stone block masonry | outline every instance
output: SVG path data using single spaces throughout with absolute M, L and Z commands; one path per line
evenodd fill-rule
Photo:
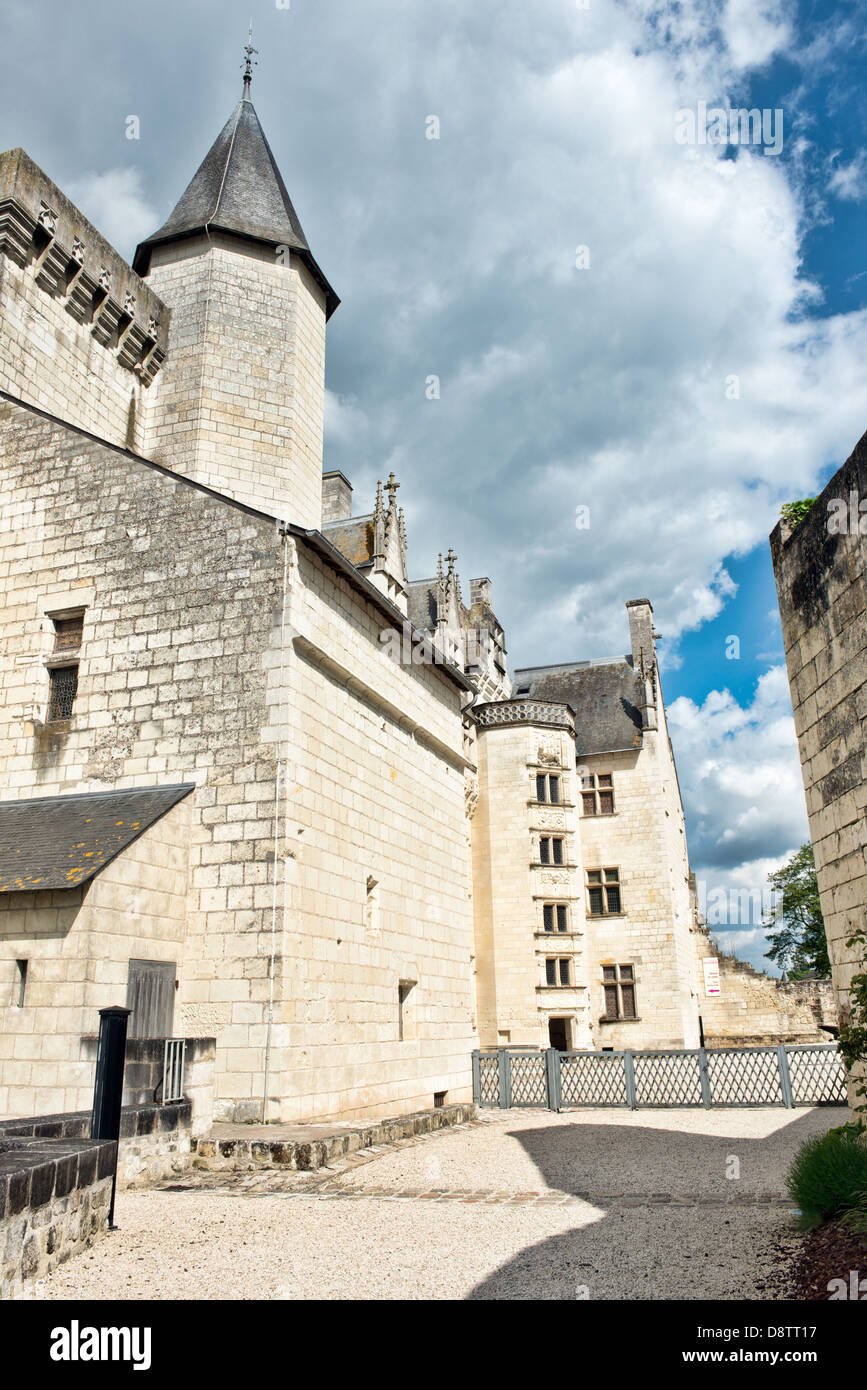
M 0 156 L 0 387 L 122 446 L 141 448 L 143 437 L 142 407 L 167 351 L 170 312 L 156 292 L 142 280 L 21 149 Z
M 867 434 L 793 531 L 782 521 L 770 537 L 790 687 L 823 915 L 840 1018 L 849 1017 L 851 977 L 864 967 L 860 951 L 845 944 L 867 921 L 867 574 L 867 548 L 860 509 L 867 497 Z
M 33 1283 L 68 1258 L 88 1247 L 107 1230 L 115 1145 L 111 1143 L 51 1138 L 0 1136 L 0 1301 L 26 1295 Z
M 139 1187 L 186 1170 L 189 1165 L 191 1150 L 191 1105 L 187 1101 L 171 1105 L 146 1105 L 125 1107 L 122 1112 L 117 1171 L 118 1188 Z M 46 1142 L 89 1139 L 91 1124 L 91 1111 L 81 1111 L 76 1113 L 34 1117 L 0 1122 L 0 1142 L 26 1140 Z

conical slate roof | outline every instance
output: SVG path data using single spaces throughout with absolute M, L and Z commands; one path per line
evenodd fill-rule
M 340 301 L 315 261 L 250 98 L 242 98 L 164 225 L 137 247 L 132 267 L 142 276 L 148 272 L 151 248 L 213 229 L 274 246 L 285 245 L 300 254 L 325 292 L 329 318 Z

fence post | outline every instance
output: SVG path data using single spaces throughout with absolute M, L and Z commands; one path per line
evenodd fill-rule
M 634 1068 L 633 1055 L 631 1050 L 627 1050 L 623 1053 L 624 1063 L 627 1098 L 627 1104 L 629 1108 L 633 1110 L 637 1108 L 637 1103 Z
M 546 1050 L 546 1073 L 548 1108 L 558 1112 L 561 1108 L 560 1060 L 560 1052 L 553 1047 Z
M 504 1047 L 498 1050 L 499 1082 L 499 1102 L 501 1108 L 511 1108 L 511 1083 L 508 1053 Z
M 790 1075 L 785 1045 L 781 1043 L 777 1046 L 778 1061 L 784 1105 L 788 1108 L 793 1108 L 793 1101 Z
M 703 1045 L 698 1050 L 700 1076 L 700 1082 L 703 1107 L 708 1108 L 712 1106 L 712 1099 L 708 1069 L 707 1052 Z
M 481 1101 L 481 1079 L 480 1054 L 478 1050 L 472 1051 L 472 1076 L 473 1100 L 476 1105 L 480 1105 Z

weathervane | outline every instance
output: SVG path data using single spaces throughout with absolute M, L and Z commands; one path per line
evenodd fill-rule
M 254 62 L 253 55 L 259 52 L 252 45 L 252 18 L 249 25 L 248 42 L 244 49 L 245 54 L 243 99 L 250 99 L 250 86 L 252 79 L 252 67 Z

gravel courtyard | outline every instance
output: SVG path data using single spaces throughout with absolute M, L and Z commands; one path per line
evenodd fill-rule
M 627 1299 L 776 1298 L 782 1257 L 796 1245 L 783 1181 L 789 1161 L 802 1139 L 843 1122 L 844 1110 L 576 1111 L 560 1115 L 524 1110 L 485 1112 L 476 1123 L 408 1140 L 393 1148 L 362 1152 L 314 1174 L 192 1172 L 150 1191 L 119 1194 L 116 1216 L 120 1229 L 46 1279 L 39 1293 L 47 1299 Z

